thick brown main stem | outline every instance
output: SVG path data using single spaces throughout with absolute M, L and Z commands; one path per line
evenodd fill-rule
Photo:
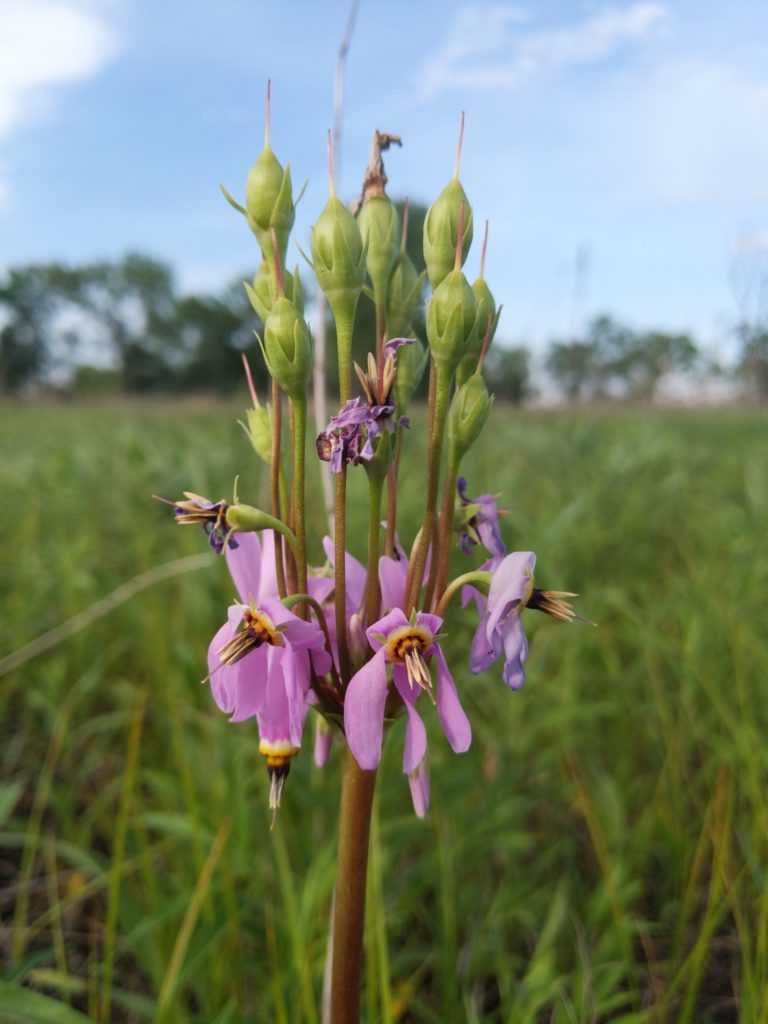
M 360 992 L 363 955 L 364 918 L 368 850 L 371 812 L 376 780 L 376 771 L 362 771 L 348 749 L 342 784 L 333 932 L 333 953 L 331 999 L 331 1021 L 335 1024 L 359 1024 Z

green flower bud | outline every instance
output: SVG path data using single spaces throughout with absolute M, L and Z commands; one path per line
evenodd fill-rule
M 484 278 L 480 277 L 473 283 L 472 287 L 476 300 L 476 315 L 475 324 L 469 344 L 467 354 L 459 365 L 457 372 L 457 384 L 461 385 L 476 371 L 481 353 L 490 324 L 489 346 L 493 339 L 497 327 L 500 309 L 497 311 L 494 298 Z
M 412 324 L 423 297 L 425 271 L 418 275 L 407 252 L 403 250 L 398 254 L 389 280 L 388 295 L 387 332 L 390 337 L 407 337 L 413 335 Z
M 263 259 L 252 284 L 244 281 L 244 287 L 252 306 L 260 320 L 264 323 L 278 296 L 274 266 Z M 293 303 L 299 313 L 304 314 L 304 294 L 297 266 L 293 275 L 285 275 L 284 280 L 284 289 L 286 297 Z
M 398 413 L 402 415 L 405 411 L 423 376 L 428 361 L 429 351 L 417 337 L 412 344 L 403 346 L 398 351 L 397 356 L 396 371 L 393 392 Z M 408 337 L 410 332 L 404 332 L 401 336 Z
M 269 146 L 265 147 L 249 172 L 246 187 L 245 209 L 248 222 L 257 238 L 268 263 L 273 262 L 271 231 L 274 227 L 281 263 L 284 263 L 288 240 L 295 218 L 295 207 L 293 201 L 290 167 L 283 168 Z
M 400 234 L 397 210 L 389 198 L 384 195 L 375 195 L 366 199 L 357 216 L 357 222 L 364 245 L 367 251 L 366 263 L 377 304 L 386 306 L 388 284 L 398 252 Z
M 365 276 L 365 253 L 362 238 L 356 221 L 341 201 L 332 195 L 311 231 L 311 250 L 315 274 L 334 314 L 338 318 L 337 310 L 349 318 L 353 317 Z
M 447 371 L 451 376 L 467 352 L 476 318 L 476 304 L 474 294 L 464 274 L 459 270 L 453 270 L 438 285 L 428 305 L 426 326 L 429 345 L 438 371 Z
M 462 385 L 457 389 L 453 397 L 449 411 L 447 432 L 449 456 L 457 464 L 477 440 L 488 417 L 493 403 L 481 374 L 475 373 Z
M 454 268 L 458 239 L 460 213 L 463 202 L 464 210 L 464 223 L 461 253 L 461 264 L 465 261 L 471 244 L 473 231 L 473 220 L 472 209 L 458 178 L 454 177 L 441 193 L 429 209 L 424 221 L 423 249 L 429 280 L 434 290 Z
M 291 398 L 300 398 L 306 395 L 312 371 L 312 343 L 308 325 L 293 304 L 286 297 L 280 297 L 275 302 L 265 322 L 263 348 L 266 363 L 271 376 Z

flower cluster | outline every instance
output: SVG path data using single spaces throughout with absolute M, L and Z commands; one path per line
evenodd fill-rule
M 213 550 L 225 558 L 237 595 L 208 647 L 208 680 L 215 703 L 235 724 L 254 719 L 270 777 L 270 807 L 277 810 L 292 758 L 299 754 L 308 710 L 320 716 L 315 761 L 324 763 L 332 739 L 347 746 L 361 772 L 378 769 L 386 729 L 399 717 L 406 719 L 402 762 L 417 815 L 425 814 L 430 801 L 426 717 L 432 707 L 450 749 L 460 754 L 469 748 L 473 734 L 453 675 L 462 660 L 477 674 L 501 659 L 503 681 L 515 690 L 523 684 L 528 650 L 522 615 L 535 609 L 567 623 L 575 617 L 566 592 L 541 590 L 534 585 L 535 554 L 530 551 L 506 551 L 494 494 L 471 498 L 459 467 L 481 433 L 493 403 L 483 378 L 483 360 L 499 316 L 484 276 L 485 242 L 479 277 L 470 285 L 462 269 L 472 241 L 473 211 L 456 174 L 426 214 L 423 241 L 426 274 L 417 274 L 407 247 L 407 208 L 402 221 L 388 195 L 381 153 L 397 137 L 377 132 L 356 218 L 337 198 L 331 174 L 331 196 L 311 233 L 311 264 L 335 318 L 340 408 L 316 438 L 316 453 L 334 475 L 336 491 L 324 564 L 313 567 L 308 553 L 307 518 L 320 519 L 320 501 L 308 502 L 305 493 L 307 401 L 313 358 L 311 333 L 303 315 L 300 275 L 283 271 L 294 214 L 290 175 L 271 151 L 267 129 L 265 148 L 249 174 L 244 207 L 226 195 L 246 220 L 261 247 L 262 264 L 247 292 L 265 327 L 260 346 L 273 382 L 270 407 L 259 406 L 249 375 L 254 406 L 248 413 L 248 432 L 256 453 L 269 464 L 270 512 L 239 503 L 212 502 L 191 492 L 171 504 L 179 524 L 202 524 Z M 368 478 L 367 560 L 362 564 L 349 551 L 364 547 L 347 529 L 347 474 L 362 465 Z M 408 442 L 425 440 L 426 462 L 419 470 L 406 446 L 407 409 L 428 363 L 430 380 L 426 427 L 412 430 Z M 352 331 L 359 297 L 364 288 L 375 304 L 376 328 L 362 369 L 352 361 Z M 474 636 L 457 658 L 461 637 L 448 622 L 456 593 L 475 610 Z M 418 518 L 409 520 L 400 498 L 410 478 L 424 498 Z M 455 563 L 483 548 L 488 558 L 474 569 Z M 421 310 L 427 277 L 432 289 L 425 313 Z M 425 322 L 427 350 L 413 326 Z M 409 555 L 400 543 L 400 534 L 414 539 Z M 362 393 L 353 395 L 355 374 Z

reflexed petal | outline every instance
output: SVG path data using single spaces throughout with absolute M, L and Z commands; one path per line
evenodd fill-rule
M 488 601 L 489 616 L 488 627 L 489 633 L 496 628 L 499 621 L 513 610 L 516 604 L 523 600 L 530 585 L 536 558 L 534 552 L 513 552 L 501 561 L 492 578 L 489 590 Z
M 380 649 L 373 659 L 364 665 L 351 679 L 345 695 L 344 708 L 344 726 L 350 748 L 360 767 L 364 770 L 372 770 L 377 767 L 381 756 L 385 705 L 388 687 L 384 649 Z
M 383 610 L 389 610 L 402 607 L 405 599 L 405 587 L 407 579 L 407 562 L 391 558 L 383 555 L 379 560 L 379 578 L 381 589 L 381 602 Z
M 220 709 L 229 713 L 235 708 L 235 686 L 237 674 L 234 670 L 237 666 L 226 666 L 222 665 L 217 653 L 226 642 L 232 638 L 236 632 L 244 611 L 244 605 L 231 605 L 228 610 L 228 620 L 216 633 L 209 645 L 207 659 L 209 678 L 212 695 Z
M 419 818 L 424 818 L 429 807 L 430 791 L 430 782 L 428 765 L 426 756 L 408 777 L 414 811 Z
M 409 774 L 414 771 L 425 755 L 427 746 L 427 739 L 426 732 L 423 722 L 415 708 L 415 704 L 418 696 L 421 691 L 419 687 L 412 688 L 409 684 L 405 668 L 401 665 L 393 665 L 393 677 L 395 685 L 404 702 L 408 718 L 404 746 L 403 771 Z
M 524 665 L 528 652 L 528 644 L 519 615 L 508 618 L 501 628 L 505 657 L 505 663 L 503 675 L 504 682 L 513 689 L 518 689 L 523 685 L 525 678 Z
M 418 612 L 416 616 L 417 624 L 429 630 L 433 637 L 437 635 L 442 627 L 443 621 L 441 617 L 430 613 Z
M 332 741 L 332 736 L 330 728 L 327 722 L 321 715 L 317 714 L 313 756 L 315 765 L 320 768 L 325 766 L 329 757 Z
M 469 662 L 470 671 L 477 674 L 488 668 L 498 657 L 501 652 L 501 641 L 495 631 L 489 640 L 487 633 L 488 612 L 486 610 L 481 617 L 471 643 Z
M 257 603 L 266 597 L 278 595 L 278 591 L 275 554 L 275 532 L 271 530 L 265 530 L 262 535 L 261 544 L 261 559 L 259 576 L 258 593 L 254 595 Z
M 306 713 L 306 697 L 310 682 L 308 656 L 306 651 L 290 648 L 278 648 L 270 647 L 268 651 L 268 673 L 271 680 L 274 674 L 276 680 L 282 680 L 288 703 L 289 735 L 293 746 L 300 746 L 301 734 Z
M 352 606 L 351 610 L 356 611 L 361 605 L 364 595 L 367 575 L 365 567 L 352 555 L 345 553 L 345 582 L 347 602 Z M 335 567 L 335 549 L 333 539 L 327 536 L 322 541 L 324 551 L 332 567 Z
M 265 598 L 260 604 L 260 609 L 266 613 L 275 625 L 282 627 L 280 631 L 288 644 L 295 648 L 317 648 L 322 649 L 324 642 L 322 632 L 316 624 L 299 618 L 276 598 Z
M 260 709 L 264 699 L 267 683 L 267 660 L 266 651 L 269 645 L 265 645 L 252 651 L 231 668 L 238 670 L 234 689 L 235 693 L 235 709 L 230 721 L 234 723 L 242 722 L 256 715 Z
M 348 553 L 345 556 L 345 580 L 347 599 L 352 606 L 352 611 L 360 608 L 364 595 L 367 575 L 366 570 L 360 562 L 353 556 Z
M 261 740 L 271 743 L 288 740 L 295 746 L 300 746 L 302 718 L 298 728 L 298 740 L 295 740 L 292 733 L 290 713 L 290 703 L 279 662 L 273 655 L 280 653 L 275 648 L 271 648 L 263 697 L 257 718 Z
M 234 549 L 227 545 L 225 552 L 228 567 L 241 601 L 247 605 L 251 598 L 258 600 L 261 574 L 261 563 L 262 557 L 260 541 L 257 532 L 243 532 L 238 534 L 238 547 Z
M 394 630 L 400 627 L 408 624 L 408 620 L 403 611 L 399 608 L 395 608 L 367 628 L 366 633 L 369 642 L 374 650 L 377 652 L 382 645 L 382 641 L 376 638 L 375 634 L 381 634 L 386 637 Z
M 435 654 L 438 664 L 438 679 L 437 702 L 438 712 L 444 732 L 453 750 L 458 753 L 466 752 L 471 743 L 471 727 L 468 719 L 460 703 L 456 687 L 440 646 L 435 644 Z

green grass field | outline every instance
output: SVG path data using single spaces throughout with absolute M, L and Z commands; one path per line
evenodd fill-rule
M 454 756 L 430 715 L 432 810 L 424 822 L 415 819 L 401 768 L 402 722 L 391 731 L 383 759 L 372 839 L 364 1020 L 541 1024 L 768 1022 L 768 641 L 764 624 L 768 583 L 768 417 L 757 411 L 660 413 L 639 411 L 507 412 L 499 408 L 467 467 L 471 492 L 501 491 L 507 543 L 538 552 L 537 585 L 579 592 L 578 611 L 599 624 L 565 626 L 528 612 L 528 683 L 518 694 L 503 687 L 499 665 L 480 678 L 465 671 L 471 616 L 449 630 L 452 662 L 475 735 L 470 753 Z M 311 728 L 289 778 L 277 827 L 270 832 L 265 773 L 254 724 L 230 725 L 201 685 L 207 644 L 233 591 L 223 562 L 211 556 L 206 565 L 155 583 L 2 677 L 0 772 L 0 1021 L 319 1024 L 328 914 L 334 878 L 338 751 L 323 771 L 311 764 Z M 2 509 L 0 659 L 158 564 L 207 551 L 201 531 L 177 528 L 151 493 L 174 497 L 187 487 L 214 498 L 229 496 L 238 471 L 242 499 L 258 504 L 266 482 L 229 405 L 10 406 L 0 410 Z M 422 474 L 414 456 L 401 506 L 419 515 Z M 313 499 L 312 542 L 319 557 L 320 503 Z M 364 501 L 354 499 L 352 521 L 365 521 Z

